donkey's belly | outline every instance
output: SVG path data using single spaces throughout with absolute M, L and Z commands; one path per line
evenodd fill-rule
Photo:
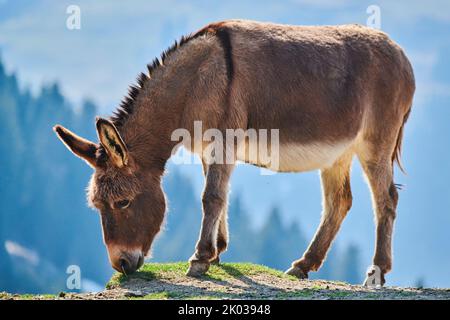
M 280 146 L 280 162 L 279 171 L 307 171 L 330 167 L 350 146 L 352 142 L 341 142 L 333 145 L 321 143 L 316 144 L 302 145 L 289 144 Z
M 275 171 L 282 172 L 299 172 L 315 170 L 329 167 L 352 146 L 352 141 L 345 141 L 332 144 L 324 143 L 296 144 L 294 143 L 280 144 L 277 153 L 276 148 L 271 150 L 268 157 L 258 157 L 257 159 L 246 156 L 245 157 L 243 152 L 238 152 L 238 160 L 249 163 Z

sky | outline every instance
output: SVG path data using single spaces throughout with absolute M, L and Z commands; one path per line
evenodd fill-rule
M 154 57 L 182 35 L 192 32 L 210 22 L 230 18 L 242 18 L 296 24 L 332 24 L 355 23 L 365 24 L 369 15 L 366 11 L 369 5 L 378 5 L 381 11 L 381 28 L 402 40 L 405 36 L 405 44 L 411 47 L 407 51 L 416 65 L 430 72 L 440 59 L 437 48 L 448 45 L 450 39 L 442 37 L 426 46 L 419 46 L 414 41 L 414 31 L 424 32 L 422 25 L 431 22 L 441 29 L 438 33 L 444 34 L 450 25 L 450 1 L 428 1 L 426 6 L 421 5 L 422 1 L 360 1 L 332 0 L 242 1 L 128 1 L 126 5 L 116 1 L 50 1 L 0 0 L 0 50 L 9 70 L 17 70 L 23 83 L 35 90 L 43 83 L 59 81 L 65 94 L 77 105 L 85 98 L 90 98 L 103 107 L 106 112 L 116 106 L 126 92 L 126 88 Z M 67 7 L 74 4 L 81 9 L 81 28 L 76 30 L 66 28 Z M 429 78 L 423 80 L 427 82 L 428 89 L 448 94 L 448 83 L 429 83 Z
M 330 25 L 352 23 L 366 24 L 369 14 L 367 10 L 371 4 L 380 7 L 381 28 L 404 48 L 414 67 L 417 88 L 412 115 L 406 127 L 405 138 L 404 163 L 412 172 L 407 176 L 397 175 L 397 181 L 409 187 L 401 193 L 400 207 L 406 216 L 403 223 L 397 223 L 395 253 L 398 264 L 391 275 L 397 285 L 411 285 L 418 277 L 423 277 L 432 285 L 450 285 L 450 254 L 446 254 L 450 239 L 447 230 L 450 226 L 448 201 L 443 203 L 437 195 L 448 197 L 450 190 L 444 185 L 445 179 L 450 178 L 449 158 L 439 155 L 439 148 L 432 149 L 433 155 L 424 154 L 429 140 L 436 141 L 436 134 L 450 134 L 443 116 L 449 115 L 450 95 L 450 0 L 410 1 L 292 0 L 280 1 L 173 1 L 100 1 L 0 0 L 0 54 L 8 70 L 17 72 L 22 86 L 35 92 L 43 84 L 58 81 L 63 92 L 76 107 L 85 99 L 91 99 L 100 106 L 102 114 L 109 114 L 117 106 L 138 73 L 145 70 L 145 65 L 182 35 L 192 32 L 211 22 L 231 18 L 240 18 L 292 24 L 317 25 Z M 242 192 L 257 225 L 268 212 L 268 206 L 275 204 L 282 206 L 286 221 L 299 220 L 308 236 L 312 236 L 320 218 L 320 186 L 317 172 L 295 175 L 260 176 L 256 168 L 242 166 L 237 169 L 233 177 L 232 193 Z M 370 196 L 359 166 L 355 163 L 352 175 L 355 204 L 338 237 L 338 244 L 357 243 L 363 250 L 363 260 L 368 266 L 373 250 L 373 219 L 370 206 Z M 81 11 L 81 29 L 72 31 L 66 27 L 67 9 L 69 5 L 78 5 Z M 201 169 L 197 166 L 182 168 L 183 172 L 193 178 L 198 194 L 202 187 Z M 419 212 L 412 207 L 417 202 L 439 212 Z M 429 162 L 442 170 L 439 174 L 429 171 Z M 250 179 L 258 191 L 247 187 Z M 447 147 L 443 145 L 443 154 L 448 155 Z M 433 270 L 427 271 L 432 260 Z

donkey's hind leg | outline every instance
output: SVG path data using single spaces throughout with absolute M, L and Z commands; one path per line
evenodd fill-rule
M 393 166 L 391 158 L 392 151 L 388 147 L 385 153 L 382 148 L 368 145 L 363 153 L 358 153 L 358 156 L 368 181 L 371 190 L 376 224 L 376 243 L 375 254 L 373 258 L 373 265 L 368 273 L 364 285 L 376 284 L 383 285 L 385 282 L 385 274 L 391 270 L 392 266 L 392 237 L 394 221 L 396 216 L 396 210 L 398 199 L 398 194 L 393 179 Z
M 323 210 L 321 222 L 317 231 L 311 243 L 301 259 L 293 262 L 292 267 L 285 273 L 301 278 L 308 278 L 308 271 L 317 271 L 320 267 L 333 240 L 339 229 L 341 224 L 350 208 L 352 203 L 352 198 L 350 186 L 350 168 L 353 154 L 349 153 L 340 158 L 332 167 L 325 169 L 321 171 L 321 179 L 323 195 Z

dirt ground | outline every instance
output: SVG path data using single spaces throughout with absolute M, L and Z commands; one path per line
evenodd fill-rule
M 134 279 L 122 285 L 92 296 L 92 298 L 104 298 L 145 297 L 150 299 L 154 298 L 158 299 L 162 298 L 181 299 L 187 298 L 192 299 L 205 299 L 211 298 L 224 299 L 450 299 L 450 289 L 424 289 L 391 287 L 379 289 L 320 280 L 292 280 L 271 275 L 263 274 L 223 280 L 216 280 L 194 279 L 186 277 L 171 277 L 146 281 L 139 279 Z M 161 296 L 161 291 L 168 294 Z

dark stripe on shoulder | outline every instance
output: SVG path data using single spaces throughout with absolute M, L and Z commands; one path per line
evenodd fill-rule
M 217 35 L 223 48 L 224 52 L 224 56 L 226 64 L 227 69 L 227 73 L 229 81 L 233 80 L 234 74 L 234 67 L 232 53 L 232 47 L 230 33 L 228 29 L 224 27 L 217 29 Z
M 234 76 L 234 65 L 233 61 L 232 52 L 231 35 L 229 30 L 226 26 L 224 22 L 219 22 L 217 23 L 210 24 L 198 31 L 195 36 L 207 34 L 214 34 L 219 40 L 221 45 L 224 52 L 224 57 L 226 65 L 227 71 L 227 75 L 230 82 L 231 82 Z

